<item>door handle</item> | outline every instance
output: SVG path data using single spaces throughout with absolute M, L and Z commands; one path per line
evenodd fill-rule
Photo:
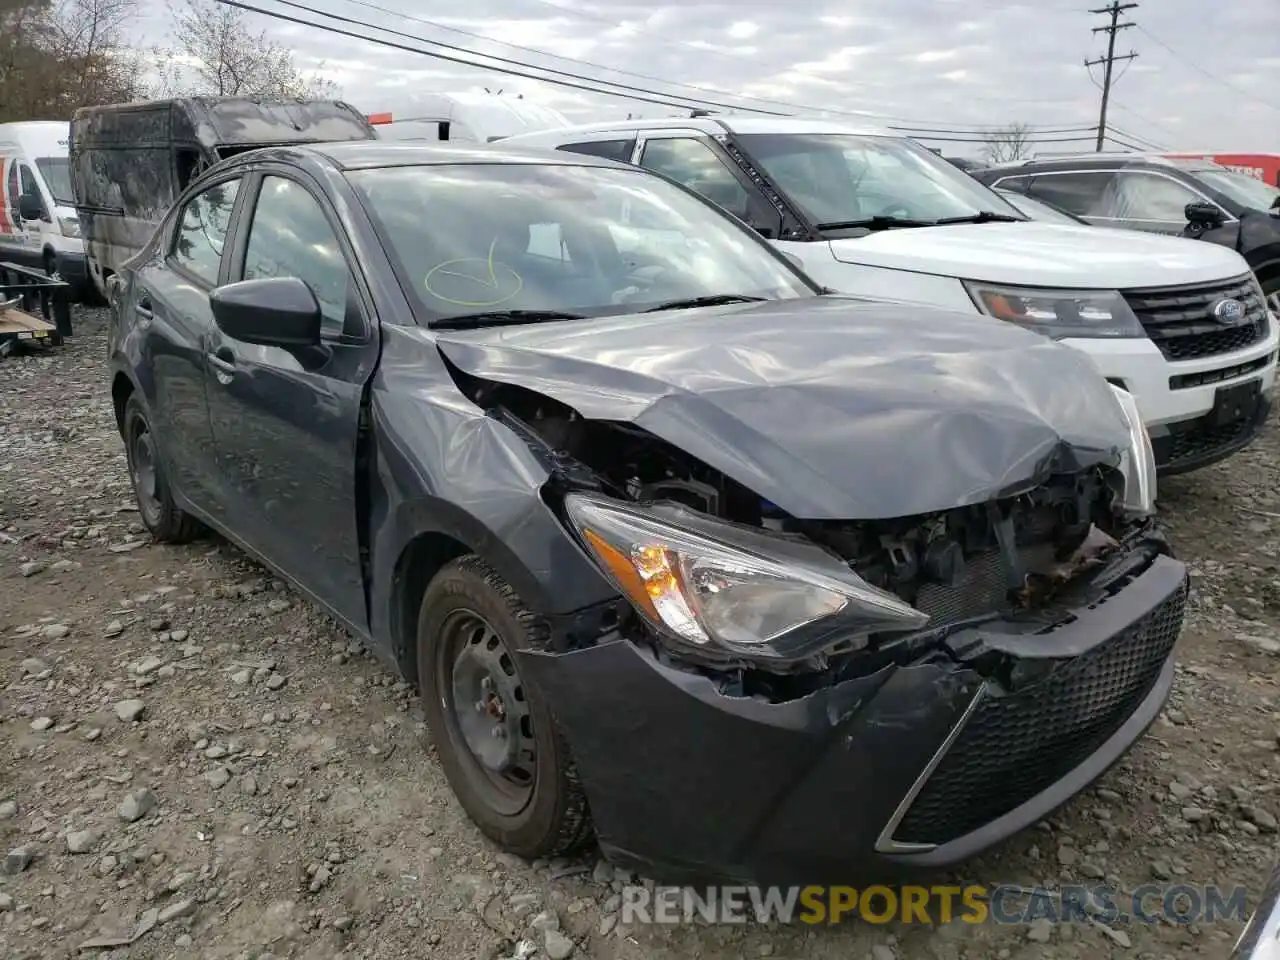
M 219 376 L 229 378 L 235 376 L 236 370 L 234 354 L 230 349 L 224 346 L 213 352 L 207 354 L 207 359 Z
M 144 319 L 149 320 L 154 317 L 153 309 L 149 297 L 143 295 L 137 302 L 134 309 L 137 316 Z

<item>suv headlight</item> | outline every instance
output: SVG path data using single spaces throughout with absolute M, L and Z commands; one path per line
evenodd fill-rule
M 1143 422 L 1140 411 L 1132 394 L 1112 384 L 1112 389 L 1123 411 L 1129 434 L 1129 445 L 1122 459 L 1121 469 L 1125 479 L 1125 485 L 1122 506 L 1126 512 L 1139 516 L 1148 516 L 1154 513 L 1157 490 L 1156 464 L 1150 437 Z
M 747 527 L 737 527 L 665 504 L 636 505 L 595 496 L 571 494 L 564 500 L 568 518 L 590 555 L 641 616 L 665 639 L 713 654 L 777 661 L 802 659 L 841 641 L 876 632 L 920 629 L 929 618 L 896 596 L 866 583 L 835 556 L 806 541 L 782 540 Z
M 65 218 L 60 220 L 60 231 L 63 236 L 69 238 L 81 238 L 81 228 L 78 219 Z
M 990 316 L 1020 325 L 1054 339 L 1073 338 L 1138 338 L 1146 336 L 1139 320 L 1118 291 L 1099 290 L 1095 291 L 1001 286 L 965 280 L 966 290 L 980 311 Z

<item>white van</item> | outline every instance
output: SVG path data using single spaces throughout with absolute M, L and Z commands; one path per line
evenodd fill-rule
M 1246 261 L 1231 249 L 1185 239 L 1032 221 L 990 189 L 924 147 L 891 131 L 814 119 L 704 116 L 593 124 L 512 137 L 504 143 L 590 154 L 642 166 L 675 179 L 749 223 L 802 266 L 816 281 L 843 293 L 973 311 L 1021 324 L 1088 353 L 1106 379 L 1134 395 L 1149 430 L 1161 475 L 1186 472 L 1225 458 L 1252 443 L 1270 411 L 1280 327 Z
M 377 131 L 379 139 L 485 143 L 523 133 L 568 126 L 570 122 L 566 116 L 551 108 L 516 96 L 493 94 L 485 92 L 419 94 L 409 98 L 398 111 L 370 115 L 369 120 Z
M 74 297 L 81 298 L 88 292 L 89 283 L 83 244 L 69 172 L 69 123 L 57 121 L 32 121 L 0 124 L 0 177 L 4 185 L 0 198 L 0 259 L 41 270 L 71 283 Z

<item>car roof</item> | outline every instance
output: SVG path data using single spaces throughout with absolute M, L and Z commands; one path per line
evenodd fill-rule
M 1049 169 L 1077 169 L 1147 167 L 1185 170 L 1210 169 L 1219 165 L 1202 158 L 1173 158 L 1162 154 L 1146 152 L 1096 152 L 1087 154 L 1037 156 L 990 166 L 982 170 L 982 174 L 1007 173 L 1022 170 Z
M 482 145 L 408 141 L 388 141 L 369 140 L 326 142 L 264 148 L 234 155 L 228 165 L 242 158 L 245 162 L 268 158 L 294 162 L 305 158 L 322 160 L 343 170 L 354 170 L 386 167 L 452 164 L 501 164 L 536 163 L 560 165 L 591 166 L 631 169 L 627 166 L 608 159 L 526 147 L 506 147 L 499 143 Z
M 727 132 L 747 134 L 838 134 L 893 137 L 901 140 L 903 136 L 875 123 L 852 120 L 833 120 L 817 117 L 762 117 L 728 114 L 722 115 L 691 117 L 678 116 L 653 119 L 605 121 L 532 132 L 503 139 L 500 143 L 518 143 L 559 140 L 567 135 L 587 135 L 615 132 L 638 132 L 676 128 L 698 130 L 711 135 Z

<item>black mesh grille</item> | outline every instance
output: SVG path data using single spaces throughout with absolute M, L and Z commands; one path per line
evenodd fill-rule
M 1210 458 L 1220 452 L 1241 444 L 1256 431 L 1256 423 L 1252 418 L 1220 426 L 1200 426 L 1194 429 L 1171 433 L 1166 445 L 1162 443 L 1157 460 L 1161 468 L 1175 468 L 1185 463 L 1191 463 Z
M 1168 359 L 1176 361 L 1203 358 L 1240 350 L 1263 340 L 1269 332 L 1266 307 L 1251 276 L 1247 275 L 1227 282 L 1193 286 L 1125 291 L 1124 296 L 1148 335 Z M 1226 327 L 1213 317 L 1212 308 L 1222 298 L 1235 298 L 1245 305 L 1245 319 L 1241 325 Z
M 964 835 L 1005 814 L 1034 797 L 1087 759 L 1125 722 L 1149 692 L 1173 648 L 1181 628 L 1187 590 L 1185 585 L 1146 617 L 1078 657 L 1054 662 L 1047 676 L 1011 695 L 997 696 L 988 691 L 899 824 L 893 839 L 905 843 L 941 844 Z

